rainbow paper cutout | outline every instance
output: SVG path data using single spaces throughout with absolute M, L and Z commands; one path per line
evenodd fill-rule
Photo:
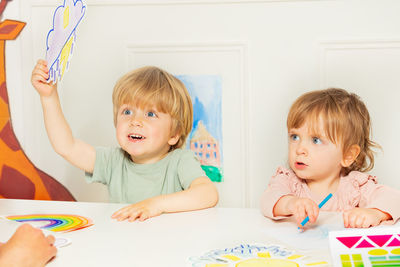
M 23 222 L 21 223 L 28 222 L 49 222 L 45 225 L 38 228 L 61 233 L 74 231 L 92 226 L 93 224 L 92 220 L 82 216 L 77 215 L 65 214 L 29 214 L 27 215 L 19 215 L 7 216 L 6 218 L 14 221 Z

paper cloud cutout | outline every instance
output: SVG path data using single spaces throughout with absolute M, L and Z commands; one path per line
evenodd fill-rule
M 48 33 L 46 41 L 46 59 L 48 63 L 49 71 L 49 82 L 51 81 L 56 82 L 58 78 L 60 81 L 68 68 L 70 59 L 71 58 L 76 38 L 76 29 L 79 24 L 85 15 L 86 7 L 82 0 L 64 0 L 63 5 L 57 7 L 54 13 L 52 29 Z

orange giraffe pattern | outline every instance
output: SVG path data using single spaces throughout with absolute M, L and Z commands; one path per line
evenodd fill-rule
M 34 166 L 23 151 L 16 137 L 12 128 L 6 83 L 5 66 L 5 40 L 15 40 L 24 27 L 26 23 L 18 21 L 8 20 L 4 20 L 0 25 L 0 198 L 32 199 L 39 200 L 52 200 L 75 201 L 75 199 L 69 191 L 59 182 L 44 172 Z M 2 0 L 0 7 L 2 9 L 0 15 L 4 9 L 3 3 L 7 1 Z

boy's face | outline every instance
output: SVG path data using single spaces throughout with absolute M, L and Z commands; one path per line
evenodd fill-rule
M 179 135 L 172 136 L 171 130 L 172 120 L 171 116 L 168 114 L 159 112 L 154 108 L 144 110 L 125 104 L 118 109 L 116 129 L 117 137 L 118 142 L 123 150 L 129 153 L 133 162 L 142 164 L 147 163 L 154 163 L 165 157 L 172 145 L 176 144 L 179 139 Z
M 306 121 L 300 128 L 295 128 L 289 129 L 288 135 L 289 149 L 289 165 L 299 178 L 310 180 L 310 182 L 325 179 L 334 179 L 339 177 L 342 167 L 343 153 L 340 145 L 332 143 L 324 134 L 317 134 L 309 131 L 309 126 Z M 320 121 L 316 128 L 319 133 L 324 133 L 322 122 Z

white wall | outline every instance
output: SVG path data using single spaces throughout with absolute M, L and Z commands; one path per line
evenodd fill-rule
M 373 121 L 374 139 L 383 146 L 384 152 L 379 154 L 373 174 L 378 176 L 381 182 L 400 189 L 400 178 L 396 168 L 398 161 L 400 122 L 399 88 L 400 84 L 400 2 L 396 0 L 332 1 L 286 1 L 170 0 L 159 1 L 131 0 L 87 0 L 87 15 L 78 30 L 78 38 L 70 68 L 60 87 L 61 100 L 65 114 L 76 136 L 93 145 L 116 145 L 112 120 L 111 92 L 116 79 L 133 67 L 155 64 L 175 74 L 217 74 L 223 76 L 223 124 L 225 181 L 219 185 L 221 196 L 220 206 L 233 207 L 257 207 L 260 196 L 277 167 L 286 163 L 287 147 L 285 122 L 289 105 L 304 91 L 336 86 L 358 93 L 367 104 Z M 108 201 L 105 186 L 84 183 L 83 172 L 71 166 L 52 151 L 43 126 L 39 97 L 30 84 L 30 74 L 36 60 L 44 57 L 46 33 L 49 29 L 53 10 L 62 1 L 34 0 L 11 1 L 5 15 L 28 23 L 17 41 L 7 42 L 7 75 L 13 123 L 19 138 L 27 153 L 38 166 L 58 179 L 81 201 Z

